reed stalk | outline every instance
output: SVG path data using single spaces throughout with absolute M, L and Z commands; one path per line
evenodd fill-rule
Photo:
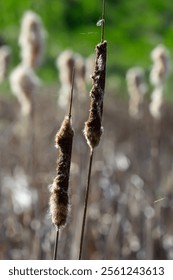
M 99 145 L 99 144 L 103 129 L 102 124 L 103 104 L 105 85 L 106 63 L 107 47 L 107 43 L 104 39 L 105 11 L 105 0 L 102 0 L 102 18 L 97 25 L 101 25 L 101 43 L 97 44 L 96 49 L 96 56 L 93 75 L 92 76 L 92 87 L 90 93 L 91 103 L 90 101 L 89 119 L 85 122 L 84 131 L 84 135 L 86 139 L 88 145 L 90 149 L 90 154 L 88 174 L 85 199 L 83 212 L 82 225 L 80 239 L 79 252 L 78 259 L 81 260 L 82 256 L 83 245 L 85 228 L 86 222 L 88 203 L 92 167 L 94 151 L 95 147 Z

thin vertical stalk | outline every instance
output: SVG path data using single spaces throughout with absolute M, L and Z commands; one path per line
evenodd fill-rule
M 105 0 L 103 0 L 102 3 L 102 22 L 101 37 L 101 42 L 105 41 L 104 40 L 104 33 L 105 19 Z
M 73 68 L 72 77 L 72 84 L 70 96 L 70 100 L 69 111 L 68 117 L 69 115 L 69 120 L 71 118 L 71 114 L 72 108 L 73 97 L 74 83 L 75 72 L 75 68 Z
M 57 258 L 58 245 L 59 239 L 59 229 L 60 228 L 56 227 L 56 231 L 55 242 L 54 249 L 53 260 L 56 260 Z
M 92 167 L 93 157 L 94 150 L 92 148 L 90 151 L 90 157 L 89 164 L 88 175 L 87 184 L 85 200 L 84 205 L 84 209 L 82 223 L 81 236 L 80 240 L 79 255 L 78 259 L 81 260 L 83 245 L 84 233 L 85 229 L 86 219 L 87 210 L 88 200 L 90 185 L 91 171 Z

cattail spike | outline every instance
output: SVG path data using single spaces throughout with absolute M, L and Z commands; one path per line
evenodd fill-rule
M 69 181 L 70 169 L 71 161 L 72 145 L 74 133 L 71 123 L 71 114 L 73 94 L 74 80 L 74 68 L 73 71 L 70 101 L 69 115 L 65 117 L 62 123 L 60 128 L 55 137 L 55 147 L 59 149 L 58 159 L 57 160 L 56 177 L 55 177 L 52 185 L 50 198 L 49 203 L 50 207 L 50 211 L 52 222 L 56 228 L 56 233 L 54 251 L 53 259 L 56 260 L 58 247 L 59 235 L 60 228 L 66 225 L 67 217 L 68 217 L 69 205 L 68 189 Z
M 93 149 L 99 144 L 103 129 L 101 124 L 102 120 L 103 108 L 103 102 L 105 86 L 106 63 L 107 44 L 106 40 L 104 42 L 97 45 L 96 48 L 96 59 L 94 68 L 94 72 L 92 76 L 93 84 L 92 88 L 90 92 L 91 100 L 89 116 L 88 121 L 85 123 L 84 132 L 85 137 L 90 148 Z
M 73 98 L 74 84 L 75 72 L 75 68 L 73 68 L 72 77 L 72 82 L 71 89 L 70 98 L 69 113 L 68 115 L 70 120 L 71 116 L 72 106 Z
M 59 228 L 63 226 L 65 226 L 67 218 L 69 205 L 68 192 L 69 176 L 71 160 L 72 144 L 73 136 L 74 134 L 69 117 L 70 116 L 66 116 L 63 121 L 60 129 L 57 133 L 55 139 L 55 146 L 59 149 L 59 153 L 57 163 L 57 170 L 56 168 L 57 173 L 55 178 L 53 182 L 50 199 L 50 210 L 52 218 L 52 223 L 56 225 Z

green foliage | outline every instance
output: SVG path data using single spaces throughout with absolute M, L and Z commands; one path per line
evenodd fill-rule
M 20 28 L 20 20 L 25 10 L 31 9 L 41 16 L 47 33 L 47 57 L 42 70 L 47 74 L 48 79 L 55 79 L 56 74 L 53 74 L 55 69 L 55 59 L 60 52 L 65 48 L 71 48 L 81 53 L 86 56 L 93 52 L 96 44 L 100 41 L 100 28 L 96 26 L 96 22 L 101 18 L 102 8 L 102 0 L 39 0 L 18 0 L 17 2 L 13 0 L 0 1 L 1 18 L 0 16 L 0 35 L 4 37 L 7 43 L 12 46 L 13 52 L 13 65 L 16 65 L 20 59 L 18 44 L 18 36 Z M 172 47 L 173 30 L 172 25 L 172 2 L 168 0 L 108 0 L 106 2 L 106 17 L 105 36 L 108 41 L 109 54 L 108 57 L 108 74 L 123 77 L 128 68 L 136 65 L 140 65 L 148 71 L 151 65 L 150 52 L 157 44 L 162 43 L 166 45 L 171 51 Z

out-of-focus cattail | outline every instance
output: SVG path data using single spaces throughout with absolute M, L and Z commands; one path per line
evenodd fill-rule
M 46 33 L 43 27 L 41 19 L 37 14 L 31 11 L 26 11 L 22 19 L 20 36 L 19 37 L 19 44 L 21 48 L 21 54 L 22 62 L 27 66 L 33 68 L 39 67 L 43 59 L 44 50 L 45 46 L 45 35 Z
M 96 58 L 95 63 L 94 72 L 92 76 L 93 85 L 90 94 L 91 99 L 89 117 L 87 121 L 86 123 L 85 121 L 84 133 L 85 137 L 90 148 L 92 150 L 99 144 L 103 128 L 102 127 L 101 122 L 102 124 L 103 102 L 105 86 L 106 61 L 107 46 L 107 42 L 103 41 L 96 46 Z
M 9 47 L 5 45 L 4 45 L 0 47 L 0 84 L 6 77 L 8 68 L 10 60 L 11 51 L 10 47 Z
M 59 93 L 58 104 L 62 109 L 66 108 L 68 101 L 69 92 L 71 87 L 72 81 L 72 74 L 75 64 L 75 59 L 73 51 L 69 50 L 65 50 L 59 55 L 56 61 L 56 65 L 59 71 L 60 87 Z
M 147 90 L 147 88 L 144 77 L 144 72 L 142 68 L 138 67 L 135 67 L 128 70 L 126 76 L 128 90 L 130 98 L 129 101 L 129 114 L 133 117 L 138 118 L 142 116 L 142 108 L 144 96 Z
M 151 96 L 151 102 L 149 107 L 151 115 L 156 119 L 160 119 L 162 115 L 163 95 L 164 91 L 164 87 L 165 81 L 170 71 L 169 53 L 167 49 L 162 45 L 158 45 L 151 53 L 151 57 L 153 61 L 153 66 L 151 70 L 150 77 L 151 84 L 155 87 Z
M 85 65 L 86 69 L 85 74 L 85 79 L 87 83 L 90 83 L 91 79 L 91 74 L 93 73 L 95 62 L 95 56 L 94 54 L 90 54 L 92 55 L 88 55 L 90 56 L 86 58 L 85 62 L 86 66 Z
M 59 228 L 65 225 L 66 223 L 68 212 L 69 205 L 68 192 L 69 176 L 71 160 L 71 156 L 73 136 L 74 134 L 69 116 L 66 116 L 62 124 L 60 129 L 56 135 L 55 140 L 55 146 L 59 149 L 59 153 L 57 163 L 56 176 L 53 182 L 52 189 L 51 187 L 50 206 L 50 211 L 52 219 L 52 223 L 58 227 L 56 228 Z
M 33 93 L 34 93 L 37 87 L 40 83 L 39 79 L 31 68 L 29 68 L 22 64 L 21 64 L 15 68 L 12 72 L 10 76 L 10 83 L 11 89 L 13 93 L 17 98 L 21 106 L 21 112 L 23 116 L 29 116 L 32 112 Z
M 151 83 L 153 86 L 157 86 L 162 85 L 170 70 L 169 55 L 169 53 L 167 49 L 162 45 L 158 45 L 151 53 L 151 57 L 153 61 L 153 66 L 150 75 L 150 79 Z
M 160 87 L 156 87 L 153 92 L 151 98 L 151 102 L 149 107 L 150 111 L 151 114 L 154 119 L 160 119 L 162 115 L 163 96 L 163 86 L 158 86 Z
M 85 77 L 86 71 L 85 60 L 80 54 L 76 53 L 75 56 L 75 78 L 75 84 L 79 99 L 84 99 L 86 95 L 86 82 Z

